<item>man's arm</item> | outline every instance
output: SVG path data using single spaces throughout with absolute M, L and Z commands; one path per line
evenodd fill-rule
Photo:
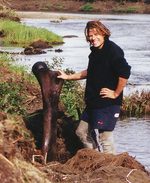
M 102 95 L 102 98 L 107 98 L 105 97 L 114 99 L 118 97 L 123 90 L 127 83 L 127 79 L 120 77 L 119 78 L 119 79 L 117 87 L 115 91 L 113 90 L 108 89 L 110 88 L 102 88 L 100 92 L 100 95 Z
M 78 80 L 85 79 L 87 76 L 87 70 L 83 70 L 83 71 L 77 73 L 71 74 L 66 74 L 65 72 L 61 71 L 58 72 L 61 74 L 56 77 L 59 78 L 66 80 Z

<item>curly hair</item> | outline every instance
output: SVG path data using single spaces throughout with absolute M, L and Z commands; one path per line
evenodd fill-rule
M 91 21 L 87 22 L 85 29 L 84 33 L 85 31 L 86 40 L 89 41 L 89 37 L 88 34 L 90 29 L 94 29 L 95 28 L 99 34 L 103 35 L 105 37 L 110 37 L 111 33 L 109 29 L 103 24 L 99 21 L 95 20 L 97 21 Z

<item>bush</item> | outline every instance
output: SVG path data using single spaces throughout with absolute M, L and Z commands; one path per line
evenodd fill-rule
M 80 113 L 79 112 L 83 110 L 84 106 L 84 92 L 83 87 L 82 87 L 80 82 L 78 81 L 65 80 L 62 90 L 61 98 L 60 96 L 62 102 L 65 106 L 66 110 L 67 113 L 72 116 L 76 119 L 78 119 L 80 115 Z M 75 72 L 69 69 L 66 69 L 65 72 L 68 74 L 73 73 Z

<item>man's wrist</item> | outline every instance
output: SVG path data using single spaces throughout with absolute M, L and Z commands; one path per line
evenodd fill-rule
M 114 96 L 116 99 L 119 95 L 115 90 L 114 92 Z

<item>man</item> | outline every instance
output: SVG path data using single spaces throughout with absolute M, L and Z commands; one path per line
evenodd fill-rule
M 80 123 L 76 131 L 76 133 L 86 147 L 93 148 L 93 144 L 92 141 L 94 141 L 98 150 L 107 153 L 111 153 L 115 154 L 115 151 L 113 139 L 113 131 L 115 127 L 120 111 L 120 107 L 122 103 L 123 91 L 124 88 L 130 75 L 130 70 L 131 68 L 126 61 L 123 50 L 119 46 L 113 42 L 109 40 L 111 34 L 108 28 L 99 21 L 89 21 L 85 28 L 85 34 L 86 38 L 90 45 L 91 52 L 89 56 L 89 61 L 88 68 L 80 72 L 68 75 L 61 71 L 58 77 L 59 78 L 70 80 L 75 80 L 86 79 L 85 97 L 85 101 L 86 107 L 82 114 Z M 92 137 L 91 141 L 88 131 Z

